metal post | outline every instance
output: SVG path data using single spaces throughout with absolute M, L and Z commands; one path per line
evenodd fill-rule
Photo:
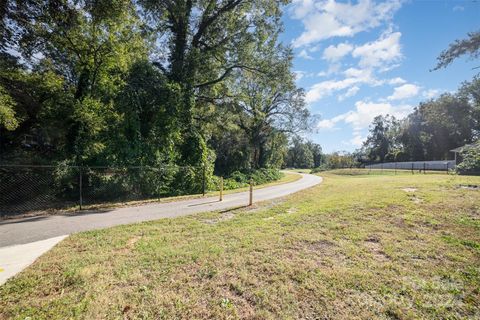
M 82 167 L 79 167 L 79 210 L 82 210 L 83 199 L 82 194 Z
M 423 169 L 425 175 L 426 173 L 426 164 L 424 161 L 423 167 L 424 171 Z
M 250 183 L 249 198 L 249 206 L 252 206 L 253 202 L 253 181 L 251 178 Z
M 397 173 L 397 162 L 395 162 L 395 176 Z
M 411 170 L 412 174 L 414 174 L 414 164 L 412 161 Z
M 206 167 L 204 163 L 203 168 L 203 172 L 202 189 L 202 193 L 204 197 L 206 193 Z
M 220 177 L 220 194 L 219 201 L 222 201 L 223 199 L 223 177 Z
M 448 170 L 449 164 L 450 163 L 446 162 L 446 172 L 448 175 Z

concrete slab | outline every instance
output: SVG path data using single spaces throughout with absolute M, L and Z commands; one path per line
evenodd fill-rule
M 26 244 L 16 245 L 0 248 L 0 286 L 11 277 L 20 272 L 34 262 L 39 257 L 67 237 L 67 235 L 64 235 L 44 240 L 33 242 Z

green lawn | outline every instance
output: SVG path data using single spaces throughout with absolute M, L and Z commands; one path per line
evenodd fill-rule
M 463 188 L 459 185 L 480 185 L 480 177 L 465 177 L 443 174 L 425 174 L 369 175 L 362 171 L 355 172 L 337 171 L 322 174 L 325 183 L 281 200 L 265 203 L 255 208 L 205 214 L 118 227 L 73 235 L 42 257 L 18 276 L 0 287 L 0 318 L 33 319 L 236 319 L 371 319 L 480 319 L 480 190 Z

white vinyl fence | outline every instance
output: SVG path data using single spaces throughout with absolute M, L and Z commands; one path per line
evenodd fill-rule
M 447 171 L 455 168 L 456 164 L 455 165 L 455 160 L 442 160 L 440 161 L 421 161 L 399 162 L 394 162 L 366 165 L 365 168 L 370 169 L 389 169 L 410 170 L 440 170 Z

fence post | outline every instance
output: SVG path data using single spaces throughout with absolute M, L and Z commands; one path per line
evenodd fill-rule
M 395 162 L 395 176 L 397 173 L 397 162 Z
M 82 210 L 83 197 L 82 196 L 82 168 L 80 165 L 79 170 L 79 210 Z
M 252 206 L 253 202 L 253 181 L 254 180 L 250 179 L 250 183 L 249 196 L 249 206 Z
M 223 199 L 223 177 L 220 177 L 220 192 L 219 201 L 222 201 Z
M 446 165 L 446 174 L 448 174 L 448 170 L 449 164 L 447 160 Z
M 414 164 L 412 161 L 411 170 L 412 174 L 414 174 Z
M 202 182 L 202 193 L 204 197 L 206 193 L 206 167 L 204 163 L 203 166 L 203 172 L 202 177 L 203 175 Z
M 424 161 L 423 167 L 424 171 L 423 169 L 425 175 L 426 173 L 426 164 Z

